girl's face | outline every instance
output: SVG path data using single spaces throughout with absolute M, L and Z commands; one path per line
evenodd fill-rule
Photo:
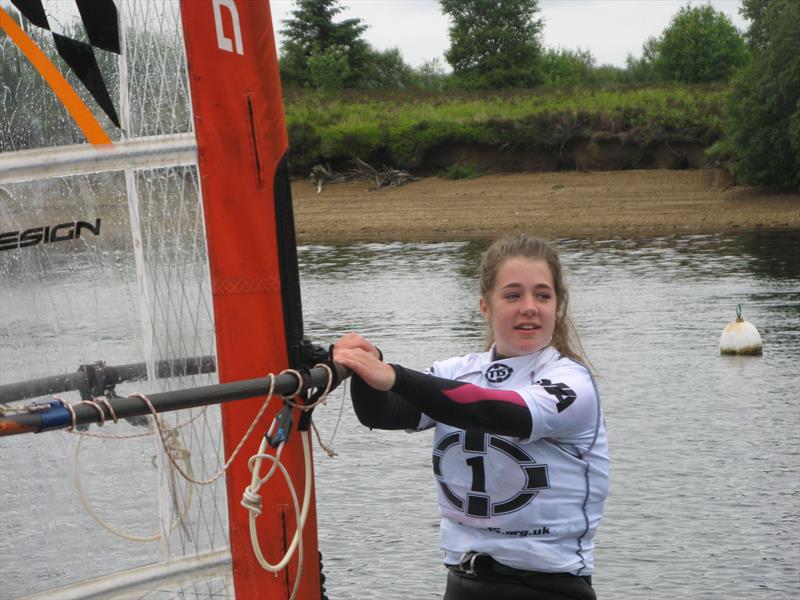
M 480 310 L 490 326 L 494 335 L 497 353 L 509 357 L 529 354 L 542 349 L 550 343 L 555 329 L 557 301 L 552 274 L 545 260 L 522 257 L 510 257 L 501 263 L 497 273 L 494 287 L 487 298 L 480 298 Z

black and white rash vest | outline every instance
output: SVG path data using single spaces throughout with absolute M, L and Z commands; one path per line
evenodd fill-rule
M 434 427 L 433 469 L 438 485 L 438 500 L 441 517 L 440 538 L 445 564 L 457 564 L 465 552 L 482 552 L 511 567 L 535 571 L 591 575 L 593 568 L 593 537 L 599 525 L 608 488 L 608 458 L 606 429 L 597 391 L 588 368 L 549 347 L 531 355 L 495 359 L 494 350 L 438 361 L 423 374 L 393 364 L 398 379 L 389 393 L 374 392 L 361 381 L 353 381 L 353 401 L 361 422 L 369 426 L 420 431 Z M 388 409 L 372 422 L 368 416 Z

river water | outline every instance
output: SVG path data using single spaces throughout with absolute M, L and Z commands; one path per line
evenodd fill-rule
M 677 236 L 652 239 L 558 240 L 572 295 L 572 310 L 585 350 L 597 374 L 610 439 L 611 490 L 596 541 L 595 586 L 600 598 L 620 600 L 727 599 L 794 599 L 800 597 L 800 246 L 798 232 L 763 232 L 732 235 Z M 435 485 L 430 466 L 431 433 L 372 432 L 358 424 L 341 392 L 314 414 L 325 441 L 339 425 L 332 443 L 339 456 L 332 459 L 315 451 L 319 534 L 329 597 L 333 600 L 442 598 L 446 574 L 439 553 Z M 476 272 L 484 242 L 305 245 L 299 251 L 306 334 L 317 341 L 329 342 L 345 331 L 361 331 L 380 347 L 388 360 L 421 369 L 438 359 L 482 348 L 483 327 L 478 310 Z M 13 598 L 46 585 L 19 576 L 44 544 L 59 546 L 67 529 L 45 520 L 46 536 L 24 534 L 27 526 L 18 522 L 28 507 L 42 500 L 8 486 L 23 476 L 24 462 L 14 460 L 15 445 L 0 441 L 0 517 L 14 535 L 0 543 L 0 598 Z M 764 340 L 763 357 L 720 357 L 717 343 L 723 327 L 735 318 L 736 304 L 742 304 L 744 317 L 758 327 Z M 61 554 L 55 572 L 88 571 L 85 554 Z M 86 525 L 68 534 L 85 536 L 87 548 L 106 532 Z M 129 564 L 122 550 L 102 563 L 102 571 Z M 62 442 L 54 442 L 46 459 L 55 466 L 64 460 Z M 37 480 L 36 493 L 58 494 L 53 481 Z M 126 491 L 139 480 L 93 482 Z M 146 598 L 184 597 L 166 592 L 148 594 Z M 152 450 L 140 450 L 142 461 Z
M 572 310 L 585 350 L 597 373 L 610 439 L 611 490 L 596 541 L 596 588 L 601 599 L 633 600 L 800 598 L 800 249 L 796 232 L 642 239 L 559 240 L 572 294 Z M 378 432 L 359 426 L 347 404 L 335 442 L 338 458 L 317 457 L 320 540 L 332 600 L 376 598 L 441 598 L 446 574 L 440 564 L 434 479 L 430 467 L 431 433 Z M 476 275 L 482 243 L 437 243 L 433 244 L 366 244 L 340 247 L 308 246 L 300 252 L 306 331 L 327 340 L 349 329 L 363 332 L 379 345 L 388 360 L 423 369 L 436 359 L 481 349 L 483 332 L 478 308 Z M 746 319 L 757 325 L 765 343 L 762 357 L 721 357 L 718 350 L 719 335 L 740 302 Z M 324 435 L 334 427 L 338 412 L 332 405 L 315 416 Z

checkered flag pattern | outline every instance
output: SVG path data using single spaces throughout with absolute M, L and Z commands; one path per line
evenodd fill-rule
M 41 0 L 11 0 L 14 6 L 34 25 L 51 32 L 57 51 L 115 125 L 120 128 L 120 122 L 97 62 L 94 52 L 94 47 L 120 54 L 120 41 L 117 10 L 113 0 L 73 0 L 77 6 L 83 26 L 89 39 L 89 44 L 76 40 L 53 31 Z

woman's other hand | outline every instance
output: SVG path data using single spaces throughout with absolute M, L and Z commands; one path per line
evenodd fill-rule
M 338 340 L 334 345 L 333 356 L 334 362 L 351 370 L 361 377 L 371 388 L 384 391 L 391 389 L 395 382 L 395 371 L 391 366 L 381 361 L 381 355 L 377 348 L 362 336 L 356 333 L 349 333 Z
M 371 354 L 380 360 L 382 357 L 380 351 L 363 336 L 355 332 L 351 332 L 343 336 L 336 341 L 334 345 L 334 359 L 336 350 L 343 349 L 350 349 L 359 348 Z

